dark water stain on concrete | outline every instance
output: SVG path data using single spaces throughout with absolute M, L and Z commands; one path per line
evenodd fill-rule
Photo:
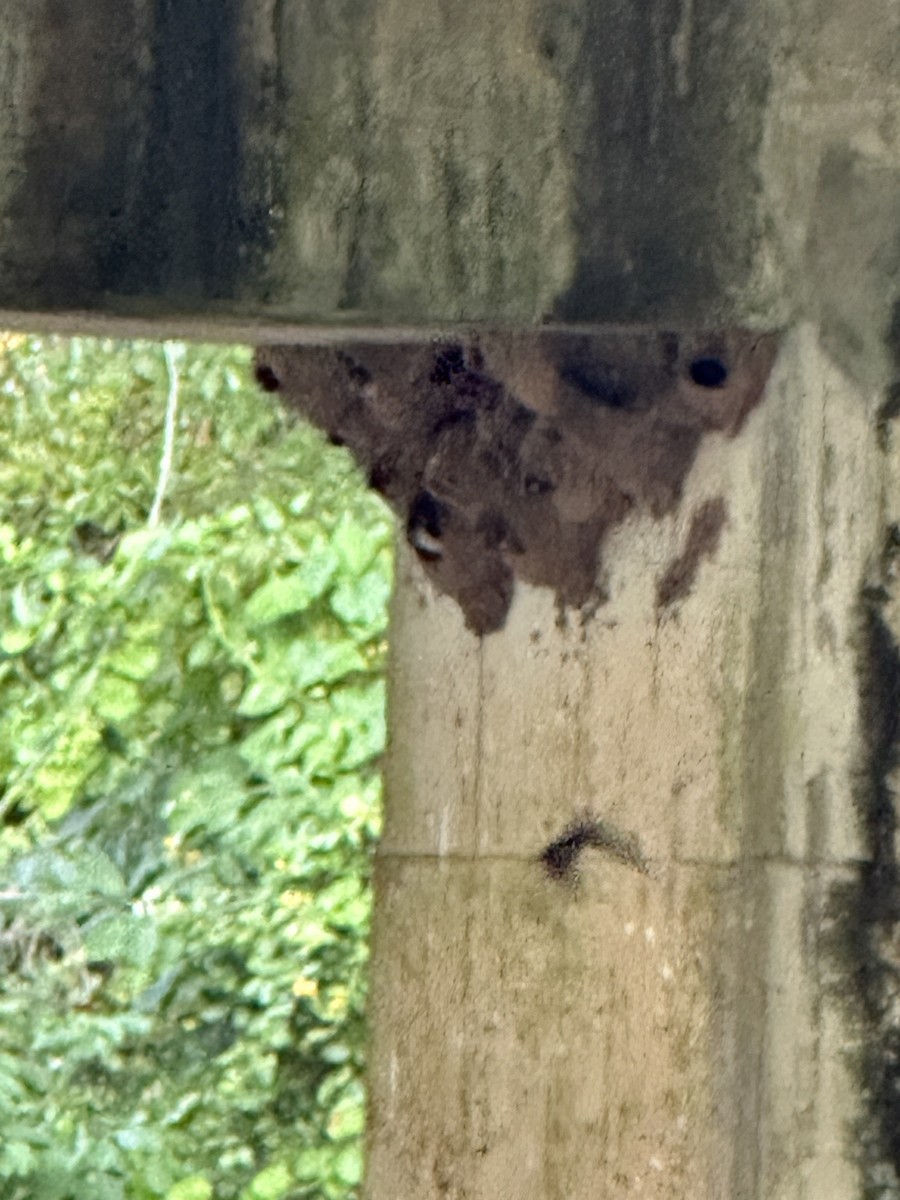
M 239 215 L 240 121 L 237 65 L 238 0 L 156 0 L 148 112 L 148 137 L 140 171 L 140 187 L 135 199 L 141 210 L 140 224 L 132 212 L 130 243 L 108 253 L 106 267 L 114 286 L 123 291 L 153 289 L 187 296 L 200 290 L 211 296 L 229 296 L 238 270 L 237 253 L 242 239 L 236 221 Z
M 633 4 L 539 5 L 535 40 L 564 94 L 572 97 L 570 122 L 578 129 L 572 161 L 573 222 L 578 256 L 572 282 L 553 310 L 560 319 L 618 320 L 679 313 L 683 320 L 710 311 L 710 297 L 740 296 L 749 277 L 761 234 L 759 153 L 772 74 L 771 53 L 765 41 L 766 11 L 760 4 L 698 0 L 692 5 L 661 3 L 648 9 Z
M 744 332 L 682 334 L 643 330 L 594 334 L 545 333 L 477 337 L 430 346 L 274 347 L 257 352 L 258 381 L 350 450 L 401 517 L 409 540 L 435 587 L 458 600 L 470 629 L 482 635 L 503 627 L 517 578 L 553 589 L 562 608 L 589 609 L 602 599 L 597 586 L 605 538 L 631 514 L 646 513 L 658 519 L 678 507 L 687 477 L 703 439 L 712 432 L 734 436 L 761 397 L 776 349 L 774 337 Z M 662 581 L 664 603 L 686 593 L 701 558 L 714 552 L 724 518 L 724 504 L 714 500 L 695 515 L 686 550 Z
M 644 855 L 636 834 L 624 831 L 587 809 L 569 823 L 559 836 L 546 845 L 538 857 L 548 877 L 557 881 L 573 883 L 579 879 L 581 855 L 587 850 L 599 851 L 610 859 L 645 875 L 650 873 L 649 864 Z
M 14 306 L 65 308 L 110 304 L 110 296 L 135 296 L 151 308 L 155 297 L 165 297 L 167 304 L 240 297 L 245 281 L 262 273 L 273 239 L 273 214 L 279 202 L 277 170 L 268 166 L 279 127 L 269 84 L 248 84 L 241 63 L 246 7 L 238 0 L 152 0 L 133 6 L 102 0 L 79 6 L 44 0 L 39 55 L 30 65 L 28 128 L 21 186 L 10 199 L 7 215 L 22 232 L 20 241 L 0 249 L 5 294 Z
M 889 583 L 900 546 L 900 532 L 891 528 L 884 547 L 885 583 L 864 589 L 860 602 L 860 629 L 858 653 L 861 721 L 865 752 L 855 795 L 867 851 L 852 881 L 835 886 L 830 898 L 828 946 L 840 968 L 839 997 L 846 1007 L 857 1036 L 853 1052 L 865 1107 L 851 1136 L 863 1172 L 865 1200 L 886 1200 L 900 1191 L 900 873 L 896 843 L 898 821 L 894 793 L 894 777 L 900 761 L 900 651 L 884 611 L 890 598 Z
M 715 497 L 701 504 L 692 516 L 683 553 L 673 560 L 657 584 L 657 604 L 661 609 L 689 595 L 702 560 L 712 557 L 717 550 L 727 517 L 727 508 L 723 497 Z

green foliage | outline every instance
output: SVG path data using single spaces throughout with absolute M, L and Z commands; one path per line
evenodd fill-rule
M 0 358 L 0 870 L 0 1195 L 14 1200 L 328 1200 L 353 1196 L 359 1179 L 369 856 L 377 832 L 383 724 L 386 604 L 390 583 L 390 522 L 341 454 L 289 419 L 250 383 L 248 351 L 197 346 L 182 353 L 175 461 L 158 526 L 147 526 L 158 474 L 167 381 L 161 347 L 6 336 Z

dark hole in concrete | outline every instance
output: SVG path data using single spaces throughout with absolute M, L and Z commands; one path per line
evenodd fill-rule
M 718 358 L 712 357 L 697 358 L 691 365 L 690 370 L 691 379 L 699 386 L 710 388 L 719 388 L 723 386 L 728 376 L 728 369 Z
M 441 542 L 446 521 L 446 509 L 429 491 L 420 491 L 413 501 L 408 519 L 407 532 L 410 543 L 417 552 L 426 559 L 439 559 L 444 551 Z
M 272 368 L 266 364 L 262 363 L 257 363 L 255 370 L 255 376 L 257 381 L 264 390 L 271 393 L 277 391 L 280 386 L 280 381 Z
M 374 490 L 382 494 L 386 493 L 392 481 L 394 473 L 388 464 L 384 462 L 377 462 L 371 468 L 368 475 L 368 485 Z
M 543 495 L 553 490 L 554 486 L 552 482 L 548 480 L 542 479 L 530 475 L 525 477 L 524 486 L 526 493 L 530 495 Z
M 462 346 L 457 344 L 448 347 L 437 355 L 434 367 L 430 376 L 431 382 L 441 384 L 449 384 L 452 374 L 457 374 L 465 369 L 465 354 Z

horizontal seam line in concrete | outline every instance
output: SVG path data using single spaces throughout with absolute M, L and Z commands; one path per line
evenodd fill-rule
M 122 306 L 118 312 L 98 310 L 75 310 L 57 311 L 0 309 L 0 329 L 30 332 L 53 332 L 62 334 L 106 337 L 241 342 L 254 345 L 298 345 L 323 346 L 348 343 L 419 344 L 494 334 L 526 335 L 559 334 L 610 336 L 668 333 L 716 333 L 721 328 L 705 324 L 682 324 L 678 322 L 645 323 L 566 323 L 528 324 L 482 319 L 425 323 L 421 326 L 408 324 L 379 324 L 361 319 L 359 323 L 316 320 L 273 314 L 246 313 L 212 308 L 202 313 L 128 311 Z M 778 334 L 780 329 L 754 329 L 747 330 L 760 336 Z
M 643 863 L 650 869 L 671 865 L 689 867 L 706 867 L 730 869 L 750 864 L 773 865 L 804 868 L 835 868 L 856 867 L 872 864 L 874 860 L 867 858 L 828 859 L 824 858 L 806 859 L 785 855 L 749 855 L 734 859 L 690 858 L 674 857 L 663 859 L 643 858 Z M 451 853 L 439 854 L 423 851 L 399 851 L 380 848 L 375 852 L 378 859 L 443 862 L 470 864 L 477 862 L 528 862 L 539 865 L 542 850 L 532 854 L 481 854 Z M 591 848 L 584 848 L 584 861 L 596 860 L 636 871 L 633 865 L 621 861 L 612 852 Z

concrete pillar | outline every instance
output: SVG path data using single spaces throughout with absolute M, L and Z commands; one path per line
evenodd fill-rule
M 807 13 L 761 1 L 665 0 L 647 14 L 619 3 L 409 0 L 94 0 L 88 8 L 54 0 L 33 0 L 0 13 L 0 311 L 24 321 L 82 312 L 83 319 L 196 324 L 303 325 L 312 341 L 330 329 L 391 328 L 395 337 L 474 321 L 528 328 L 541 322 L 783 323 L 805 275 L 797 222 L 819 193 L 818 164 L 837 127 L 837 145 L 849 153 L 851 126 L 887 126 L 893 75 L 884 47 L 892 0 L 867 0 L 853 11 L 854 39 L 810 0 Z M 855 71 L 875 63 L 882 62 L 876 104 L 840 94 Z M 868 163 L 886 152 L 870 139 L 860 151 Z
M 639 1196 L 681 1200 L 847 1200 L 900 1195 L 900 903 L 894 795 L 900 698 L 897 452 L 891 423 L 900 412 L 900 18 L 895 1 L 670 0 L 644 8 L 608 0 L 458 0 L 139 0 L 132 5 L 35 0 L 0 17 L 0 322 L 52 327 L 253 338 L 264 343 L 258 377 L 349 445 L 399 512 L 404 533 L 395 595 L 386 829 L 377 864 L 368 1200 L 588 1200 Z
M 368 1196 L 516 1198 L 655 1196 L 860 1198 L 894 1170 L 893 941 L 897 893 L 890 794 L 900 677 L 891 629 L 894 535 L 886 514 L 894 463 L 874 392 L 859 386 L 827 353 L 814 326 L 801 324 L 775 339 L 731 335 L 712 358 L 688 335 L 478 337 L 457 346 L 263 351 L 259 373 L 354 451 L 408 521 L 392 624 L 391 734 L 385 835 L 378 855 Z M 600 585 L 584 593 L 580 559 L 592 546 Z M 729 370 L 714 388 L 692 378 L 713 361 Z M 508 603 L 502 567 L 515 578 Z

